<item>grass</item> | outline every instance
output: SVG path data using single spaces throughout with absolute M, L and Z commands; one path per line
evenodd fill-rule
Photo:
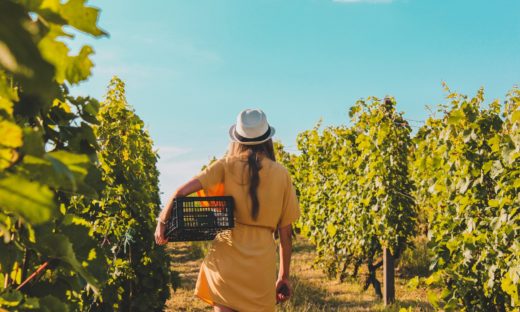
M 203 249 L 199 243 L 170 243 L 168 247 L 168 251 L 172 258 L 172 270 L 179 272 L 181 280 L 181 284 L 175 291 L 171 288 L 171 298 L 166 302 L 165 311 L 188 311 L 192 312 L 213 311 L 208 309 L 208 305 L 193 295 L 199 269 L 204 253 Z
M 360 281 L 348 281 L 341 283 L 337 280 L 331 280 L 320 270 L 312 267 L 315 254 L 314 249 L 305 239 L 299 238 L 294 241 L 291 274 L 294 294 L 291 300 L 277 307 L 277 312 L 307 312 L 352 311 L 399 311 L 402 307 L 414 311 L 434 311 L 433 307 L 429 304 L 426 298 L 426 290 L 422 288 L 410 289 L 406 287 L 407 279 L 396 278 L 396 303 L 387 307 L 374 295 L 373 288 L 363 292 Z M 168 248 L 173 260 L 172 269 L 179 272 L 181 277 L 181 285 L 174 293 L 172 289 L 171 299 L 167 301 L 165 311 L 188 311 L 195 312 L 212 310 L 209 306 L 193 295 L 199 267 L 204 253 L 207 249 L 207 243 L 174 243 Z M 382 275 L 377 278 L 382 282 Z

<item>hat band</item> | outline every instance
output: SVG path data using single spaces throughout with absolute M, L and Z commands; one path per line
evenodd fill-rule
M 254 138 L 248 138 L 244 137 L 237 133 L 236 129 L 235 128 L 234 134 L 237 139 L 242 142 L 251 142 L 262 141 L 269 138 L 271 130 L 270 126 L 267 131 L 262 135 L 258 137 Z

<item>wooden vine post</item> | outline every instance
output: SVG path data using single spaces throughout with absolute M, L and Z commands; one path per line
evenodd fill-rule
M 388 248 L 384 247 L 383 252 L 383 275 L 384 289 L 383 294 L 384 304 L 387 305 L 392 304 L 395 300 L 395 279 L 394 260 L 393 256 Z

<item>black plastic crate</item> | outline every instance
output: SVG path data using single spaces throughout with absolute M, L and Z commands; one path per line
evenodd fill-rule
M 170 218 L 167 223 L 166 228 L 166 236 L 170 242 L 187 241 L 198 241 L 213 240 L 219 232 L 234 227 L 234 217 L 233 213 L 234 207 L 234 201 L 232 196 L 217 196 L 215 197 L 182 197 L 174 199 L 173 207 Z

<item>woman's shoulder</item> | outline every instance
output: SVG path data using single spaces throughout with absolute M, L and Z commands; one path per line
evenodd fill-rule
M 277 174 L 285 176 L 289 176 L 288 170 L 280 163 L 272 160 L 266 157 L 262 158 L 262 164 L 265 168 L 269 168 L 269 171 L 274 172 Z M 247 156 L 241 155 L 235 155 L 231 156 L 225 156 L 217 160 L 218 161 L 229 166 L 238 163 L 246 165 L 248 164 Z
M 284 165 L 278 162 L 274 161 L 270 159 L 266 159 L 266 161 L 269 165 L 270 171 L 274 173 L 276 176 L 286 178 L 290 177 L 289 171 L 287 169 Z
M 275 161 L 269 160 L 271 163 L 274 169 L 284 173 L 288 173 L 288 170 L 280 163 Z

